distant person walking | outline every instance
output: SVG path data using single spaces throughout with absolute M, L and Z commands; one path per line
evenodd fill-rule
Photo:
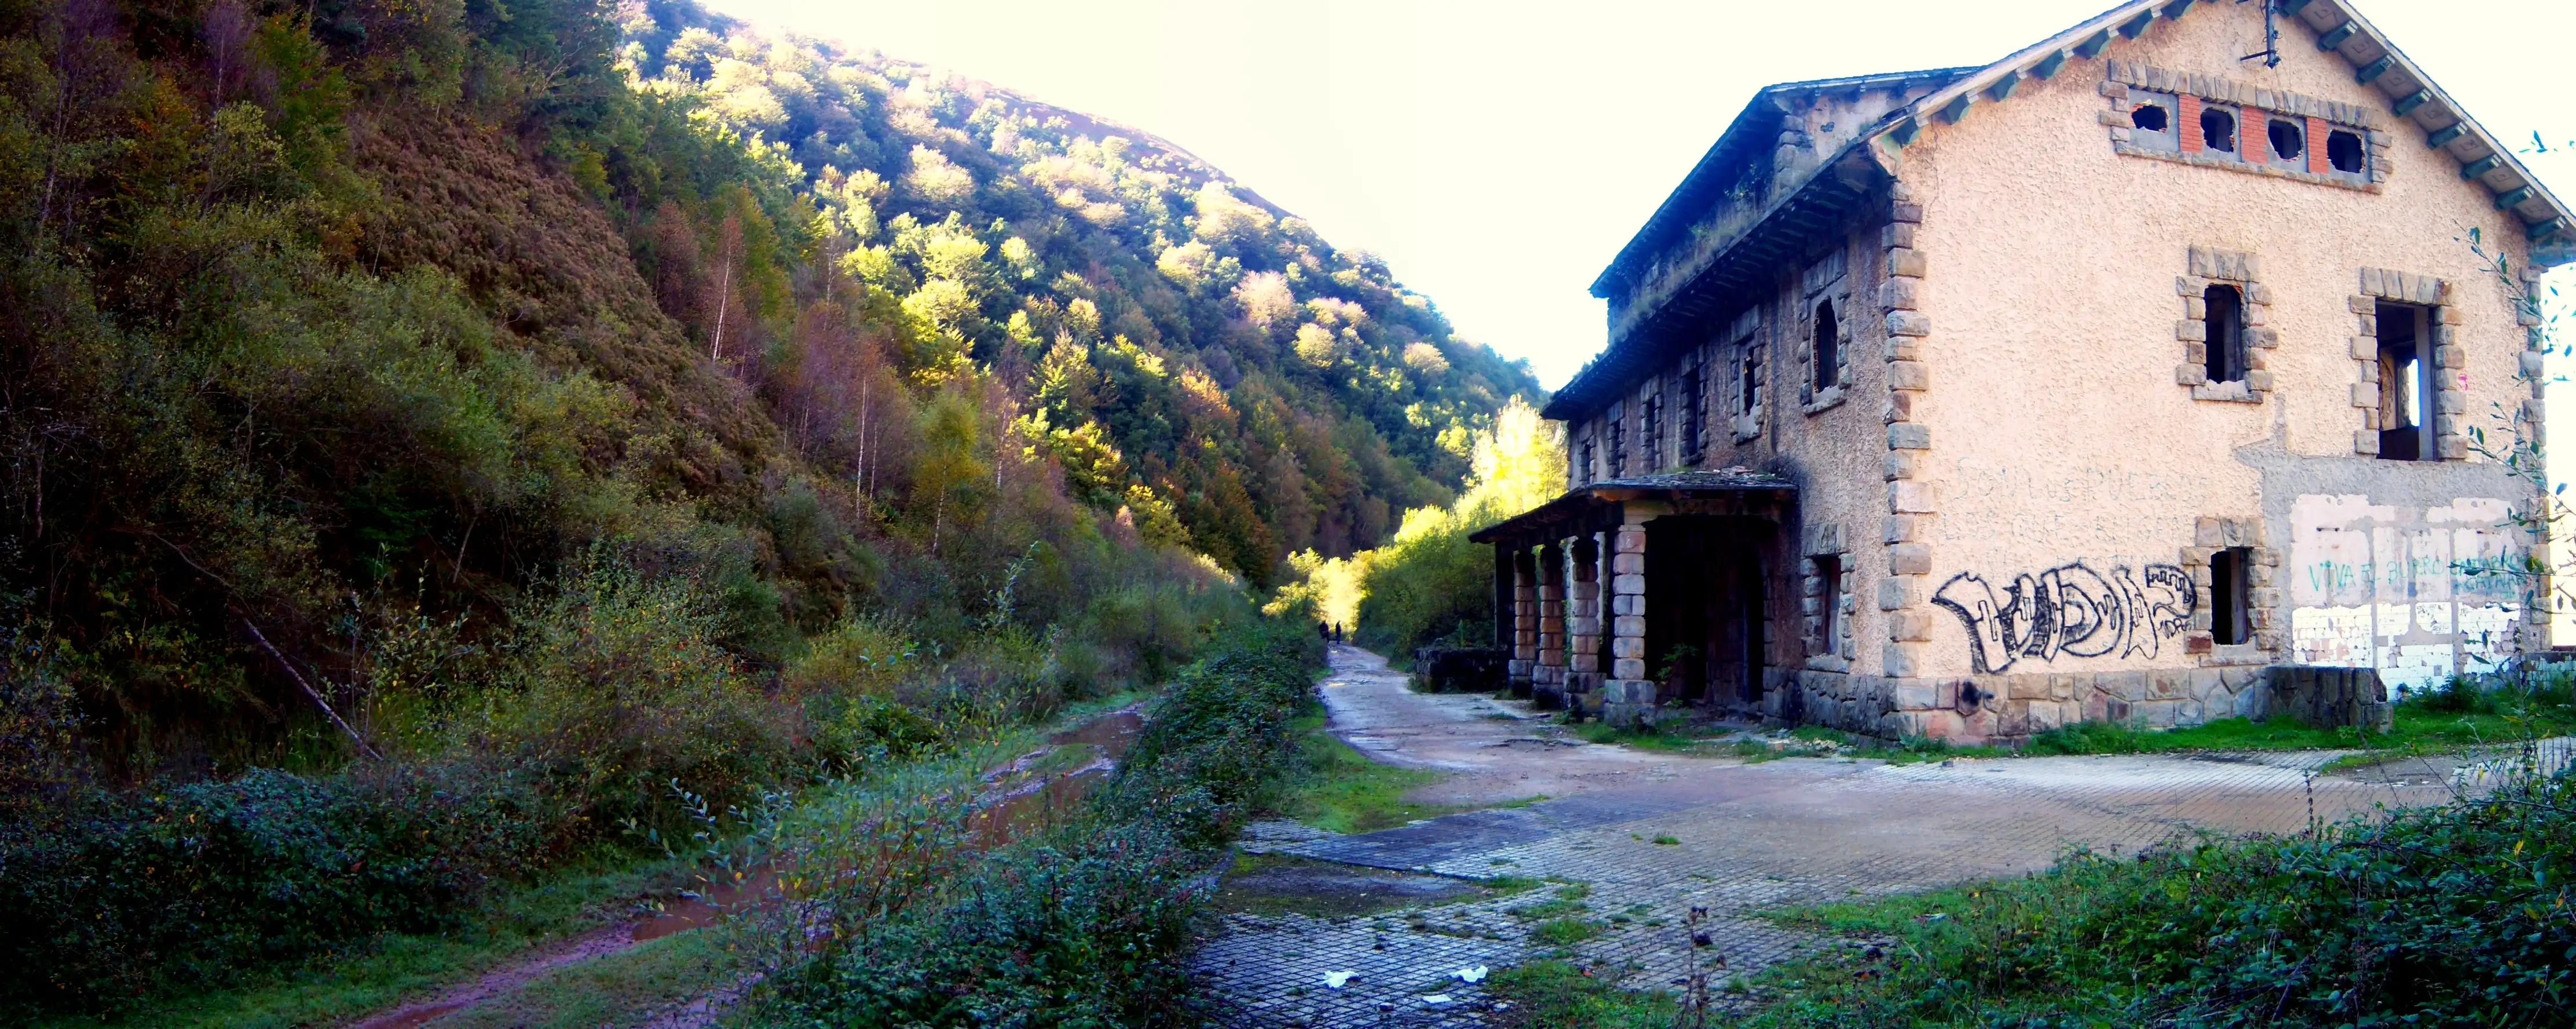
M 1318 620 L 1317 629 L 1320 641 L 1325 642 L 1329 645 L 1334 639 L 1333 627 L 1330 623 Z

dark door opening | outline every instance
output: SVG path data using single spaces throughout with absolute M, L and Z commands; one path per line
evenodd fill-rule
M 1769 521 L 1746 517 L 1671 516 L 1648 523 L 1648 674 L 1659 680 L 1658 701 L 1686 703 L 1728 713 L 1751 714 L 1761 710 L 1768 653 L 1771 590 L 1767 588 L 1765 553 L 1771 548 L 1776 527 Z

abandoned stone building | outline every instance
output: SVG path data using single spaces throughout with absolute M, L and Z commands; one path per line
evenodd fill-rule
M 2517 570 L 2538 488 L 2504 460 L 2540 423 L 2535 268 L 2571 259 L 2571 212 L 2382 35 L 2339 0 L 2125 4 L 1989 66 L 1783 84 L 1761 90 L 1591 287 L 1608 305 L 1608 345 L 1544 409 L 1566 429 L 1568 492 L 1474 537 L 1494 545 L 1498 620 L 1515 685 L 1627 722 L 1684 706 L 1888 736 L 2011 739 L 2083 719 L 2182 724 L 2265 711 L 2274 681 L 2315 681 L 2299 668 L 2371 669 L 2382 684 L 2413 685 L 2495 668 L 2539 639 L 2538 580 Z

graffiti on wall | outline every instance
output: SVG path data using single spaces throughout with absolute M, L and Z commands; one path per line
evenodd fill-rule
M 1972 668 L 1977 674 L 2003 673 L 2025 658 L 2046 664 L 2062 657 L 2157 656 L 2162 640 L 2182 634 L 2199 599 L 2193 579 L 2181 566 L 2149 563 L 2139 572 L 2120 564 L 2103 573 L 2079 561 L 2032 575 L 2020 575 L 2000 592 L 1974 572 L 1961 572 L 1942 585 L 1931 600 L 1957 615 L 1967 630 Z
M 2461 672 L 2492 672 L 2517 650 L 2523 601 L 2521 580 L 2505 571 L 2516 566 L 2524 549 L 2511 522 L 2511 505 L 2497 498 L 2455 498 L 2451 503 L 2418 509 L 2372 502 L 2367 496 L 2314 494 L 2297 496 L 2292 509 L 2292 544 L 2288 579 L 2292 659 L 2301 664 L 2377 668 L 2384 683 L 2421 688 Z

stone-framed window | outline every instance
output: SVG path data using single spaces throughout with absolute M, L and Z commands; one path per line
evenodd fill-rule
M 1598 480 L 1598 472 L 1596 442 L 1592 435 L 1588 434 L 1580 441 L 1576 468 L 1575 485 L 1587 484 Z
M 1838 246 L 1813 263 L 1801 275 L 1796 327 L 1799 360 L 1804 374 L 1801 389 L 1802 410 L 1811 415 L 1840 403 L 1845 396 L 1853 329 L 1847 249 Z
M 2467 417 L 2468 404 L 2465 354 L 2457 342 L 2457 328 L 2463 318 L 2447 281 L 2431 276 L 2374 268 L 2359 269 L 2359 289 L 2348 300 L 2357 325 L 2350 349 L 2358 372 L 2351 399 L 2362 420 L 2353 440 L 2355 453 L 2397 460 L 2466 460 L 2470 457 Z
M 1725 389 L 1727 400 L 1728 423 L 1732 440 L 1738 444 L 1757 438 L 1761 430 L 1760 417 L 1766 384 L 1765 347 L 1760 334 L 1761 324 L 1760 312 L 1757 308 L 1742 313 L 1730 325 L 1725 338 L 1731 341 L 1725 351 L 1729 355 Z
M 2182 362 L 2176 366 L 2176 383 L 2189 389 L 2194 400 L 2262 403 L 2274 385 L 2269 353 L 2278 345 L 2278 331 L 2269 326 L 2270 288 L 2260 281 L 2261 261 L 2254 255 L 2194 245 L 2188 249 L 2186 274 L 2176 278 L 2176 289 L 2183 307 L 2183 317 L 2176 322 L 2176 336 L 2182 346 Z
M 2112 59 L 2101 89 L 2111 108 L 2099 113 L 2115 153 L 2264 175 L 2380 193 L 2390 168 L 2387 150 L 2394 138 L 2378 127 L 2382 118 L 2369 107 L 2317 98 L 2214 75 L 2192 74 Z
M 2287 613 L 2281 610 L 2282 592 L 2275 584 L 2282 554 L 2265 543 L 2262 518 L 2202 517 L 2195 521 L 2193 545 L 2181 549 L 2180 562 L 2192 577 L 2198 598 L 2184 635 L 2185 652 L 2197 656 L 2202 665 L 2270 664 L 2282 650 Z M 2224 627 L 2216 623 L 2223 616 L 2234 624 Z
M 1848 671 L 1857 651 L 1853 623 L 1857 609 L 1854 588 L 1854 569 L 1839 526 L 1816 526 L 1807 550 L 1800 603 L 1804 630 L 1802 634 L 1809 668 L 1830 671 Z

